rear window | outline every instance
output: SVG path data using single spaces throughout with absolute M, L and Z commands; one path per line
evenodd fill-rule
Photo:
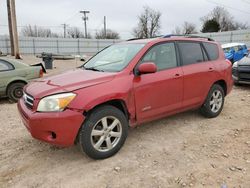
M 5 61 L 1 60 L 0 61 L 0 72 L 5 71 L 12 70 L 13 68 L 13 66 Z
M 218 47 L 216 44 L 208 43 L 203 43 L 204 46 L 208 54 L 210 60 L 217 60 L 219 56 Z
M 183 65 L 187 65 L 196 63 L 203 62 L 204 60 L 202 51 L 200 43 L 186 42 L 179 42 L 178 45 L 181 53 L 181 57 L 182 59 Z

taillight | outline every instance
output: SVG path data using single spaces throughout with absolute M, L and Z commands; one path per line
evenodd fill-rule
M 39 76 L 40 78 L 43 77 L 43 71 L 44 70 L 40 69 Z

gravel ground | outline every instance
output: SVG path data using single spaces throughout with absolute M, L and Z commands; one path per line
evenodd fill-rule
M 220 116 L 214 119 L 207 119 L 203 117 L 196 111 L 183 113 L 146 124 L 130 130 L 127 140 L 123 148 L 113 157 L 100 161 L 93 160 L 82 154 L 77 146 L 69 148 L 59 148 L 33 139 L 23 125 L 18 114 L 16 104 L 10 104 L 7 99 L 0 99 L 0 187 L 86 187 L 90 188 L 141 187 L 147 188 L 160 187 L 208 187 L 219 188 L 224 185 L 228 188 L 250 188 L 250 122 L 250 86 L 235 87 L 226 99 L 224 108 Z M 63 69 L 57 69 L 49 72 L 52 74 L 69 69 L 82 62 L 66 61 L 58 61 L 54 64 L 58 67 L 65 65 Z

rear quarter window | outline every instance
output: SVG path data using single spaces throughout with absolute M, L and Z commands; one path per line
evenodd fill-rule
M 11 70 L 15 69 L 14 68 L 13 65 L 12 65 L 9 63 L 5 61 L 1 60 L 0 61 L 0 72 Z
M 209 57 L 209 60 L 217 60 L 219 56 L 219 52 L 218 47 L 216 44 L 210 43 L 203 43 L 205 49 Z

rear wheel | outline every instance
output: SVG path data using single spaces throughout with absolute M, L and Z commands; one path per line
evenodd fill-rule
M 103 106 L 95 109 L 87 118 L 81 128 L 79 135 L 79 141 L 81 149 L 90 157 L 96 159 L 102 159 L 107 158 L 113 155 L 118 152 L 124 143 L 126 139 L 128 131 L 128 121 L 123 113 L 118 109 L 112 106 Z
M 217 117 L 221 112 L 223 108 L 224 102 L 224 96 L 225 96 L 223 88 L 219 85 L 218 84 L 214 84 L 210 90 L 204 104 L 203 105 L 200 110 L 203 116 L 204 115 L 205 117 L 212 118 Z
M 13 102 L 17 102 L 19 98 L 21 98 L 23 95 L 23 88 L 25 85 L 25 83 L 19 82 L 15 83 L 13 83 L 8 87 L 7 94 L 8 98 Z

